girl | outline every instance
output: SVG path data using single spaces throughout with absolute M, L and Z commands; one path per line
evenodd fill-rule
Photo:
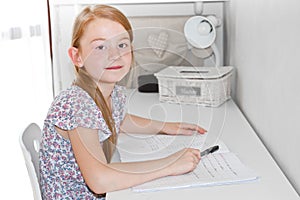
M 133 59 L 132 46 L 132 30 L 128 19 L 118 10 L 112 7 L 104 5 L 85 8 L 77 17 L 74 26 L 72 40 L 72 47 L 67 51 L 76 69 L 76 79 L 73 85 L 66 90 L 61 92 L 54 100 L 45 119 L 40 154 L 40 182 L 43 199 L 104 199 L 105 193 L 126 188 L 152 180 L 160 177 L 183 174 L 192 171 L 197 165 L 200 160 L 200 152 L 196 149 L 187 148 L 167 157 L 161 159 L 141 162 L 123 163 L 110 163 L 110 161 L 119 132 L 143 133 L 190 134 L 194 131 L 205 133 L 204 129 L 196 125 L 181 123 L 165 123 L 135 116 L 125 113 L 125 95 L 122 87 L 115 84 L 126 75 L 129 70 Z

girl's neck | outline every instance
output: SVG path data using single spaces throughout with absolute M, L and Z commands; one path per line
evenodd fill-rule
M 115 85 L 116 84 L 108 83 L 99 83 L 97 84 L 99 88 L 102 93 L 103 96 L 108 103 L 110 101 L 110 97 Z

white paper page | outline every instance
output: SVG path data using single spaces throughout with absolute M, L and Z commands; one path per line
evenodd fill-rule
M 140 192 L 161 190 L 179 188 L 199 186 L 206 186 L 228 184 L 243 182 L 257 179 L 258 176 L 252 171 L 243 165 L 236 155 L 230 152 L 226 146 L 221 140 L 216 144 L 218 144 L 220 148 L 217 152 L 208 155 L 202 158 L 196 169 L 190 173 L 178 176 L 171 176 L 162 178 L 134 187 L 133 190 Z M 197 148 L 203 151 L 202 147 L 205 146 L 206 135 L 196 134 L 189 136 L 151 135 L 129 134 L 124 134 L 119 136 L 118 145 L 118 149 L 120 156 L 122 162 L 130 162 L 148 160 L 161 158 L 187 147 Z
M 247 181 L 256 180 L 257 178 L 256 174 L 251 170 L 244 166 L 236 156 L 235 154 L 229 152 L 227 153 L 222 153 L 210 154 L 202 159 L 199 165 L 194 171 L 184 175 L 164 177 L 153 181 L 148 182 L 138 186 L 131 188 L 136 192 L 145 192 L 162 190 L 171 189 L 191 187 L 200 186 L 208 186 L 228 184 L 239 183 Z

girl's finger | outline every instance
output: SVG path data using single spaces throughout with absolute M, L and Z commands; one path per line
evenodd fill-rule
M 205 130 L 205 129 L 199 126 L 194 124 L 182 123 L 180 124 L 180 128 L 193 130 L 198 132 L 202 134 L 208 131 Z

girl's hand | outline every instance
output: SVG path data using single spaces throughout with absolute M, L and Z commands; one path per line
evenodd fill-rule
M 192 135 L 195 131 L 201 134 L 203 134 L 207 132 L 206 130 L 201 127 L 197 125 L 185 123 L 173 122 L 168 122 L 164 123 L 162 130 L 159 132 L 162 133 L 170 135 Z
M 189 148 L 185 148 L 167 157 L 166 159 L 168 159 L 168 167 L 165 169 L 169 170 L 168 173 L 170 175 L 179 175 L 187 173 L 193 171 L 197 166 L 201 159 L 200 152 L 198 149 Z

